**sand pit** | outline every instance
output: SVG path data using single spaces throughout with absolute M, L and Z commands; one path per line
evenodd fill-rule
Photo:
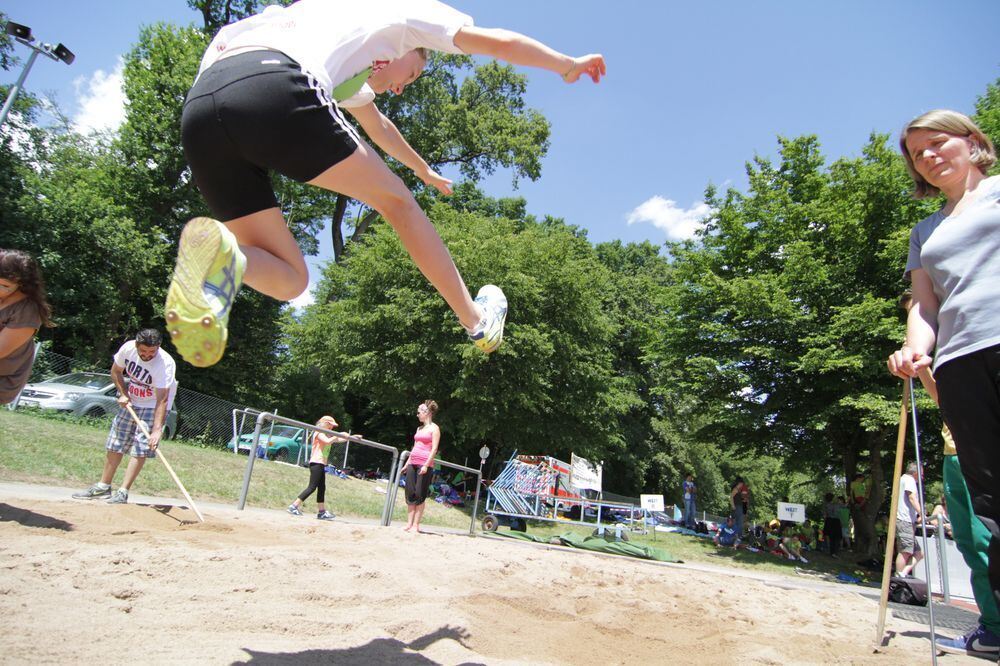
M 125 505 L 17 497 L 0 496 L 0 610 L 6 620 L 0 660 L 5 663 L 168 663 L 172 662 L 288 664 L 467 664 L 863 663 L 878 664 L 926 663 L 930 657 L 926 627 L 888 617 L 891 644 L 877 655 L 870 650 L 877 607 L 873 601 L 834 589 L 785 589 L 743 576 L 451 534 L 410 535 L 402 530 L 340 520 L 329 523 L 272 512 L 238 512 L 220 507 L 201 507 L 208 523 L 193 523 L 193 512 L 176 507 Z M 979 661 L 948 656 L 950 663 Z

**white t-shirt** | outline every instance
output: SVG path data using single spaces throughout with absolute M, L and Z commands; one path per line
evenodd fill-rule
M 917 497 L 918 491 L 916 480 L 911 474 L 903 474 L 900 481 L 899 495 L 897 511 L 897 521 L 912 523 L 916 515 L 911 505 L 906 499 L 906 492 L 911 493 L 913 497 L 919 501 Z
M 261 48 L 277 50 L 292 58 L 328 92 L 367 69 L 377 69 L 419 47 L 450 53 L 463 53 L 453 42 L 459 28 L 474 25 L 471 17 L 435 0 L 363 0 L 352 2 L 325 0 L 300 0 L 288 7 L 269 6 L 261 13 L 223 27 L 211 42 L 201 62 L 199 75 L 220 58 L 227 50 Z M 374 97 L 369 88 L 357 94 Z
M 175 383 L 175 363 L 171 356 L 161 348 L 149 362 L 142 361 L 137 351 L 135 340 L 131 340 L 122 345 L 114 357 L 114 364 L 123 368 L 125 377 L 129 380 L 127 389 L 129 398 L 134 406 L 147 408 L 156 406 L 156 389 L 170 389 Z

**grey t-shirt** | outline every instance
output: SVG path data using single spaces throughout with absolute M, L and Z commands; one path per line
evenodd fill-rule
M 939 211 L 919 222 L 911 232 L 905 276 L 909 278 L 910 271 L 921 267 L 928 273 L 939 301 L 937 340 L 934 368 L 950 360 L 1000 343 L 1000 175 L 981 181 L 979 198 L 959 214 L 946 217 Z
M 6 404 L 14 399 L 26 383 L 30 374 L 33 358 L 33 339 L 29 339 L 5 358 L 0 358 L 0 404 Z M 0 330 L 7 328 L 31 328 L 37 331 L 41 324 L 41 318 L 36 303 L 25 298 L 17 302 L 0 309 Z

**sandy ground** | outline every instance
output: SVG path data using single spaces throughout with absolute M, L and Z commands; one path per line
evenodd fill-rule
M 907 664 L 930 662 L 927 627 L 887 616 L 888 645 L 877 654 L 871 650 L 878 604 L 840 586 L 783 579 L 781 585 L 734 571 L 657 564 L 503 540 L 442 533 L 415 535 L 358 521 L 321 522 L 270 511 L 237 512 L 229 507 L 199 505 L 208 522 L 199 524 L 189 509 L 133 498 L 133 505 L 117 506 L 68 499 L 69 490 L 7 484 L 0 486 L 0 612 L 6 623 L 0 639 L 0 663 L 128 663 L 381 664 L 672 664 L 676 663 L 763 664 L 814 663 Z M 942 657 L 950 664 L 983 662 L 965 657 Z

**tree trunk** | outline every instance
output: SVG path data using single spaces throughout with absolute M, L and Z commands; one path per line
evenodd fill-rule
M 867 503 L 862 508 L 853 508 L 852 513 L 855 523 L 855 529 L 858 536 L 858 552 L 870 558 L 880 558 L 878 539 L 875 530 L 875 522 L 885 497 L 885 480 L 882 468 L 882 447 L 887 440 L 888 434 L 884 431 L 879 433 L 865 433 L 869 451 L 869 473 L 871 480 L 871 487 Z
M 338 193 L 333 214 L 331 221 L 332 226 L 331 231 L 332 243 L 335 263 L 340 263 L 343 255 L 344 247 L 344 240 L 342 230 L 342 226 L 349 197 Z
M 101 340 L 95 340 L 91 348 L 92 362 L 102 366 L 111 355 L 110 344 L 111 339 L 118 337 L 122 319 L 122 315 L 121 308 L 114 308 L 109 315 L 105 335 L 101 336 Z M 132 289 L 132 285 L 127 282 L 121 282 L 118 288 L 121 295 L 121 302 L 128 303 L 131 297 Z
M 360 221 L 351 237 L 351 242 L 358 241 L 367 231 L 371 224 L 379 214 L 373 209 L 367 212 Z

